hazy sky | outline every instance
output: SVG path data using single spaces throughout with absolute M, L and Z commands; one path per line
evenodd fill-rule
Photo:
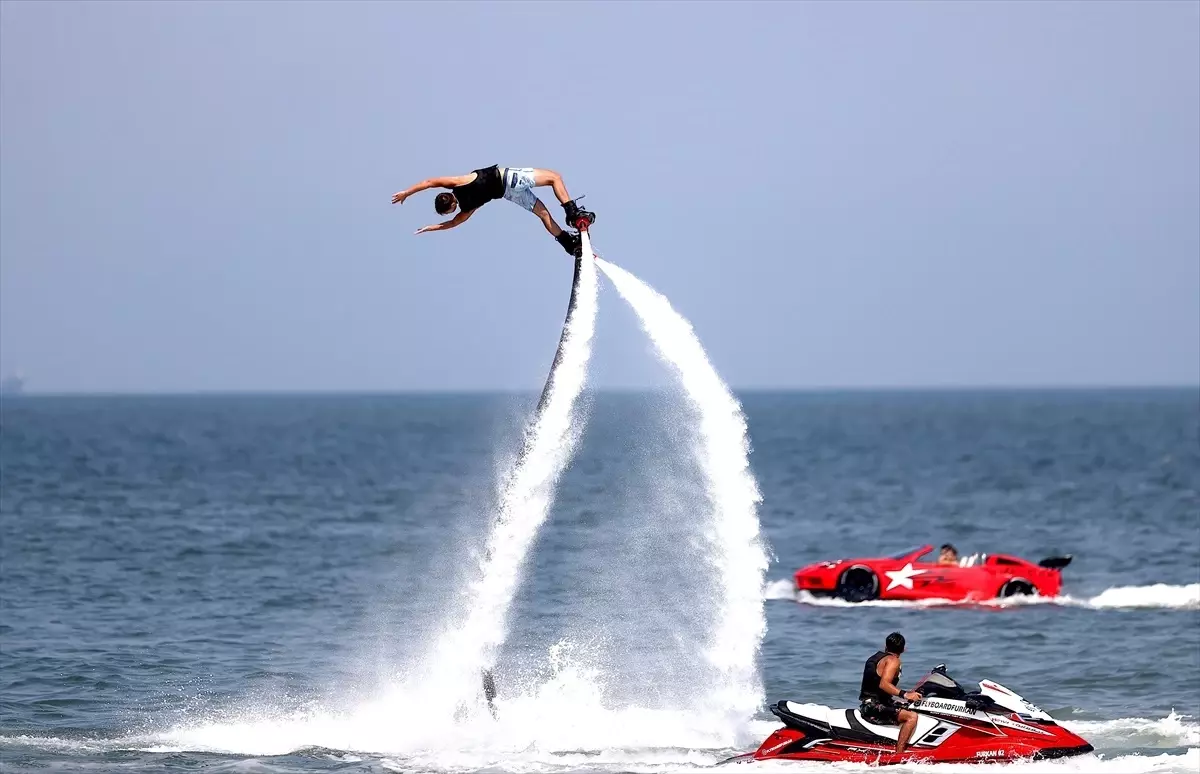
M 390 194 L 428 176 L 459 174 L 491 164 L 556 168 L 598 214 L 594 242 L 604 255 L 655 285 L 692 321 L 722 374 L 737 387 L 1192 384 L 1200 382 L 1200 4 L 1195 2 L 563 3 L 15 2 L 0 2 L 0 372 L 25 371 L 32 389 L 74 391 L 538 388 L 553 356 L 569 288 L 570 261 L 533 217 L 507 202 L 493 202 L 457 231 L 413 236 L 415 228 L 436 221 L 430 192 L 393 207 Z M 594 380 L 599 386 L 638 386 L 662 378 L 630 313 L 610 287 L 602 291 Z

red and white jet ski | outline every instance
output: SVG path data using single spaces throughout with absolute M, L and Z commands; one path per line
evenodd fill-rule
M 918 714 L 918 722 L 907 750 L 899 756 L 894 751 L 900 727 L 868 723 L 857 709 L 831 709 L 824 706 L 781 701 L 770 709 L 786 726 L 768 736 L 757 751 L 732 758 L 728 762 L 783 760 L 840 761 L 881 765 L 915 762 L 987 762 L 1068 757 L 1092 752 L 1092 744 L 1057 724 L 1046 712 L 999 684 L 984 679 L 978 691 L 967 692 L 947 675 L 944 665 L 939 665 L 919 682 L 914 691 L 922 695 L 922 700 L 905 705 Z

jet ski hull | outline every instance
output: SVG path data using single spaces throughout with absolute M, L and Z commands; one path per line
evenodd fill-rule
M 1065 740 L 1063 746 L 1047 747 L 1011 739 L 984 738 L 931 749 L 910 748 L 900 755 L 896 755 L 894 742 L 887 744 L 871 741 L 858 742 L 825 738 L 789 728 L 776 730 L 766 739 L 757 751 L 732 758 L 727 762 L 746 762 L 768 760 L 791 760 L 856 763 L 874 765 L 892 765 L 904 763 L 970 763 L 1001 762 L 1025 759 L 1051 759 L 1085 754 L 1093 751 L 1093 746 L 1081 739 Z

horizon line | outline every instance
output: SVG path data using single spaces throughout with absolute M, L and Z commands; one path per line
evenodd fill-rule
M 297 389 L 279 388 L 167 390 L 26 390 L 0 393 L 3 398 L 82 397 L 129 397 L 344 396 L 517 395 L 537 393 L 540 388 L 473 387 L 469 388 L 363 388 Z M 1127 392 L 1200 390 L 1200 382 L 1193 383 L 1141 384 L 1013 384 L 989 385 L 880 385 L 866 386 L 844 385 L 796 386 L 729 386 L 734 393 L 797 393 L 820 394 L 843 393 L 894 393 L 1073 392 Z M 592 393 L 648 393 L 671 391 L 671 387 L 639 386 L 613 386 L 587 389 Z

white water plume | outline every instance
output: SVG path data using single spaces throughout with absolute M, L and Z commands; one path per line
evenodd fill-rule
M 448 707 L 478 693 L 480 671 L 491 667 L 505 637 L 509 613 L 530 548 L 549 514 L 558 480 L 574 454 L 580 433 L 576 420 L 578 400 L 585 386 L 597 311 L 597 275 L 594 261 L 582 260 L 575 299 L 566 323 L 560 348 L 540 410 L 525 435 L 522 454 L 501 481 L 498 511 L 475 577 L 466 590 L 466 617 L 441 635 L 432 653 L 433 673 L 423 694 Z M 588 234 L 582 233 L 584 255 L 592 254 Z
M 761 537 L 757 506 L 761 498 L 750 468 L 746 421 L 739 404 L 713 367 L 689 322 L 674 309 L 667 299 L 630 273 L 598 257 L 597 264 L 625 300 L 632 306 L 660 359 L 674 370 L 699 418 L 694 440 L 694 453 L 705 477 L 710 510 L 706 520 L 704 537 L 708 545 L 707 556 L 719 590 L 714 628 L 704 649 L 711 677 L 697 680 L 697 687 L 707 685 L 711 694 L 700 701 L 733 717 L 749 719 L 762 703 L 763 691 L 756 661 L 765 628 L 763 585 L 768 559 Z

